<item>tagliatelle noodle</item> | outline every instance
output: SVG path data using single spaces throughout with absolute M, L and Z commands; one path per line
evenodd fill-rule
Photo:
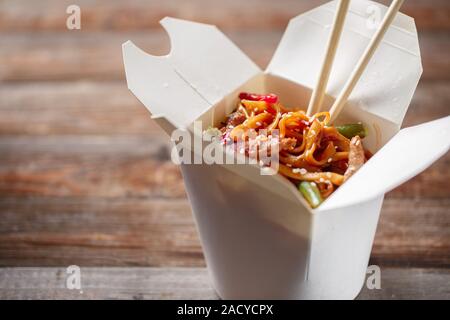
M 278 172 L 292 181 L 307 181 L 316 183 L 323 197 L 327 197 L 339 186 L 344 182 L 344 175 L 337 168 L 348 163 L 350 140 L 342 135 L 335 127 L 329 126 L 330 116 L 329 112 L 320 112 L 309 117 L 303 110 L 295 109 L 291 111 L 278 102 L 270 103 L 264 101 L 239 100 L 237 111 L 245 115 L 245 121 L 231 128 L 227 133 L 232 143 L 248 139 L 250 131 L 258 133 L 262 130 L 269 135 L 278 129 L 280 145 L 286 138 L 292 147 L 280 149 L 279 158 L 280 164 Z

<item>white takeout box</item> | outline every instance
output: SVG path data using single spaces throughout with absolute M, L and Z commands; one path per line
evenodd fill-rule
M 335 192 L 317 209 L 311 210 L 294 185 L 282 176 L 261 175 L 257 165 L 180 165 L 214 287 L 220 296 L 227 299 L 256 299 L 261 298 L 284 299 L 351 299 L 357 296 L 363 285 L 384 194 L 421 172 L 450 148 L 450 117 L 398 131 L 422 72 L 420 53 L 414 19 L 399 12 L 336 123 L 362 121 L 370 132 L 363 145 L 375 154 L 358 172 Z M 176 128 L 191 130 L 193 121 L 202 120 L 204 128 L 218 124 L 235 108 L 238 92 L 277 93 L 285 106 L 307 106 L 321 66 L 336 7 L 335 0 L 292 19 L 267 69 L 263 71 L 214 26 L 165 17 L 161 22 L 171 38 L 171 52 L 165 56 L 153 56 L 144 52 L 129 41 L 123 44 L 123 54 L 128 87 L 152 114 L 152 118 L 169 134 Z M 370 16 L 375 12 L 382 17 L 388 8 L 374 2 L 362 0 L 351 2 L 328 86 L 325 107 L 329 108 L 376 29 Z

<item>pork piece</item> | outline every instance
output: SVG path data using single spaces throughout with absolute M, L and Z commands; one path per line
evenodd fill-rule
M 227 120 L 226 125 L 227 128 L 231 126 L 234 127 L 238 125 L 243 123 L 246 119 L 246 118 L 245 114 L 239 111 L 233 112 L 235 113 L 230 114 Z
M 229 137 L 230 133 L 234 128 L 235 127 L 243 123 L 246 119 L 246 117 L 244 113 L 238 110 L 228 116 L 227 120 L 225 124 L 220 130 L 222 133 L 222 140 L 224 144 L 227 144 L 232 143 L 232 139 Z
M 289 151 L 295 148 L 297 141 L 295 138 L 281 138 L 280 141 L 280 146 L 279 144 L 280 151 L 287 150 L 285 151 Z
M 361 139 L 359 136 L 355 136 L 351 139 L 349 153 L 348 167 L 344 174 L 344 181 L 348 180 L 364 163 L 365 161 L 364 149 L 362 145 Z

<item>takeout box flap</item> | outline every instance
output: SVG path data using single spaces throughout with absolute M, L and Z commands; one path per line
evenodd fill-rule
M 317 210 L 323 211 L 345 206 L 351 204 L 370 200 L 391 190 L 418 174 L 424 170 L 440 157 L 450 150 L 450 116 L 415 126 L 403 129 L 398 133 L 366 163 L 359 169 L 357 173 L 336 190 Z
M 421 60 L 416 29 L 413 18 L 400 13 L 398 13 L 364 73 L 349 98 L 349 103 L 357 105 L 358 108 L 400 125 L 406 112 L 422 72 Z M 268 67 L 267 72 L 292 80 L 310 88 L 314 88 L 320 72 L 338 1 L 332 1 L 291 19 L 279 45 Z M 351 1 L 330 76 L 326 93 L 333 97 L 338 95 L 377 28 L 377 21 L 381 20 L 387 10 L 386 6 L 367 0 Z
M 123 57 L 128 87 L 155 117 L 164 117 L 177 128 L 186 128 L 197 118 L 234 89 L 262 70 L 253 62 L 233 43 L 222 33 L 215 26 L 166 17 L 160 21 L 170 37 L 171 47 L 170 53 L 164 56 L 155 56 L 148 54 L 129 41 L 123 44 Z

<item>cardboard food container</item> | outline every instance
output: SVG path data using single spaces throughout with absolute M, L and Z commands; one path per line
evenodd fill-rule
M 363 122 L 369 131 L 363 145 L 375 154 L 364 166 L 316 209 L 312 210 L 292 183 L 280 175 L 261 175 L 258 165 L 216 164 L 180 164 L 213 285 L 220 297 L 227 299 L 354 299 L 363 286 L 372 245 L 385 193 L 418 174 L 450 149 L 450 117 L 400 130 L 401 124 L 422 72 L 419 46 L 414 21 L 411 17 L 398 13 L 336 123 Z M 152 118 L 170 135 L 174 129 L 192 130 L 193 121 L 201 120 L 204 128 L 218 124 L 235 109 L 238 92 L 276 93 L 285 106 L 306 108 L 320 70 L 336 7 L 333 1 L 298 16 L 291 20 L 267 69 L 263 71 L 214 26 L 165 17 L 161 22 L 171 38 L 171 52 L 165 56 L 153 56 L 144 52 L 129 41 L 123 44 L 123 55 L 128 87 L 152 114 Z M 382 17 L 388 8 L 374 2 L 362 0 L 351 2 L 328 86 L 325 109 L 330 106 L 349 76 L 351 71 L 376 29 L 368 23 L 368 13 L 378 9 Z

